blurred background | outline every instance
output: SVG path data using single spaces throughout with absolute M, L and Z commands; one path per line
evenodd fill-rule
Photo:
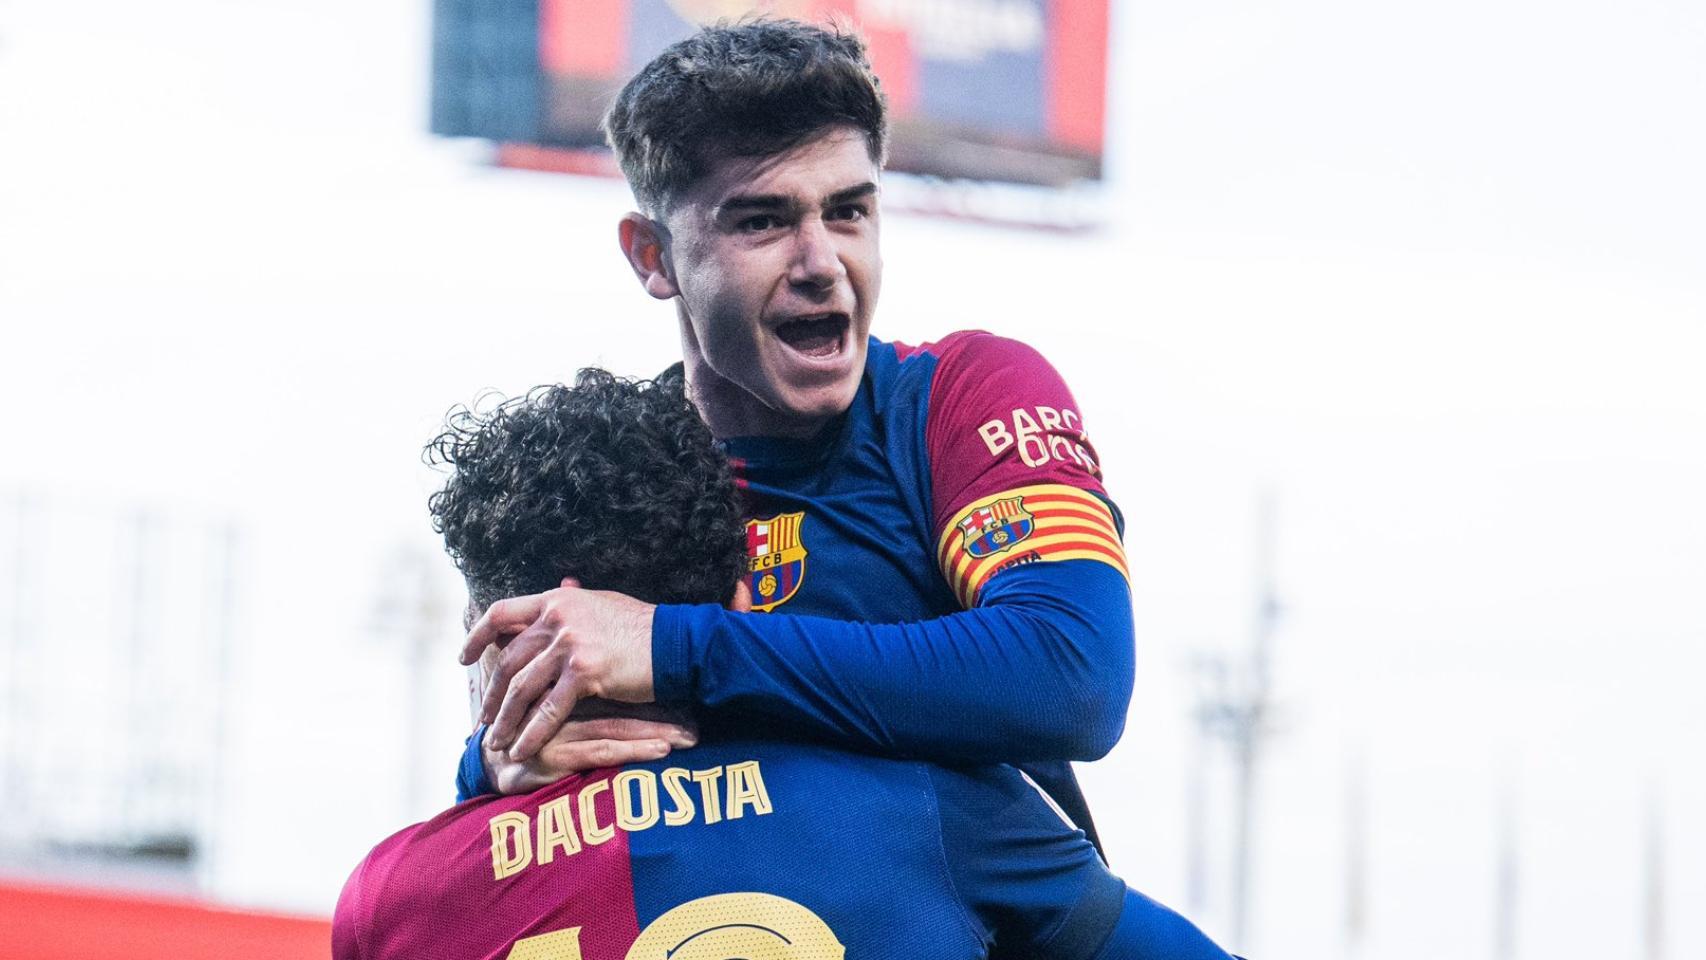
M 1123 743 L 1080 772 L 1116 871 L 1250 956 L 1424 958 L 1706 956 L 1706 699 L 1698 694 L 1706 609 L 1706 7 L 1687 0 L 1113 3 L 1030 0 L 851 0 L 826 4 L 864 22 L 902 117 L 884 227 L 887 281 L 877 334 L 914 343 L 973 326 L 1031 341 L 1072 383 L 1126 520 L 1139 631 L 1138 680 Z M 216 922 L 281 956 L 322 956 L 326 921 L 347 871 L 385 834 L 447 806 L 467 720 L 458 581 L 426 523 L 424 499 L 441 481 L 418 456 L 450 405 L 564 379 L 585 364 L 650 375 L 678 356 L 672 308 L 643 297 L 616 250 L 614 223 L 632 201 L 585 134 L 611 83 L 690 23 L 746 4 L 551 0 L 0 0 L 0 483 L 0 956 L 47 955 L 47 916 L 189 928 Z

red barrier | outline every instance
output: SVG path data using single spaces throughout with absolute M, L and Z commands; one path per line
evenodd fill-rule
M 324 919 L 222 909 L 193 901 L 146 897 L 126 893 L 0 884 L 0 960 L 325 960 L 330 954 L 330 922 Z

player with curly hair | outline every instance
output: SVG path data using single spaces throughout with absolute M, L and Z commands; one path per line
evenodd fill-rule
M 470 603 L 481 611 L 500 598 L 543 592 L 572 575 L 585 590 L 613 591 L 659 603 L 732 602 L 735 584 L 746 570 L 740 509 L 730 463 L 715 447 L 710 432 L 685 398 L 679 373 L 637 385 L 600 369 L 581 370 L 573 386 L 543 386 L 484 411 L 464 408 L 452 412 L 442 433 L 426 447 L 427 462 L 454 469 L 448 483 L 428 501 L 434 527 L 470 587 Z M 653 574 L 667 557 L 669 577 Z
M 792 740 L 785 726 L 758 737 L 709 731 L 705 744 L 683 754 L 574 774 L 515 796 L 482 796 L 396 834 L 377 846 L 346 883 L 334 918 L 334 960 L 386 960 L 420 957 L 617 960 L 765 957 L 835 960 L 845 956 L 943 960 L 985 956 L 992 944 L 1032 957 L 1227 960 L 1225 955 L 1185 920 L 1110 876 L 1091 846 L 1018 771 L 1003 765 L 958 770 L 850 753 Z M 635 382 L 588 369 L 570 386 L 545 386 L 483 410 L 455 410 L 427 456 L 453 473 L 429 502 L 434 525 L 465 578 L 474 610 L 495 597 L 576 579 L 586 591 L 626 590 L 646 602 L 746 606 L 746 535 L 730 465 L 685 397 L 680 376 Z

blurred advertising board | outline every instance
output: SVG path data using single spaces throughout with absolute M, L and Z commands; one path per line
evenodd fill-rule
M 432 131 L 441 135 L 477 137 L 520 147 L 587 148 L 602 144 L 597 121 L 625 80 L 664 47 L 690 34 L 699 24 L 756 13 L 851 25 L 865 37 L 892 109 L 893 131 L 889 169 L 928 176 L 1051 186 L 1098 180 L 1101 176 L 1106 88 L 1108 0 L 778 0 L 764 4 L 734 0 L 435 0 Z

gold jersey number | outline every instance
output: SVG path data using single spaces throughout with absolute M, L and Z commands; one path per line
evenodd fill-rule
M 675 906 L 648 925 L 626 953 L 625 960 L 838 960 L 843 960 L 845 949 L 830 928 L 813 912 L 794 901 L 764 893 L 744 892 L 712 895 Z M 579 926 L 517 940 L 506 960 L 582 960 Z

